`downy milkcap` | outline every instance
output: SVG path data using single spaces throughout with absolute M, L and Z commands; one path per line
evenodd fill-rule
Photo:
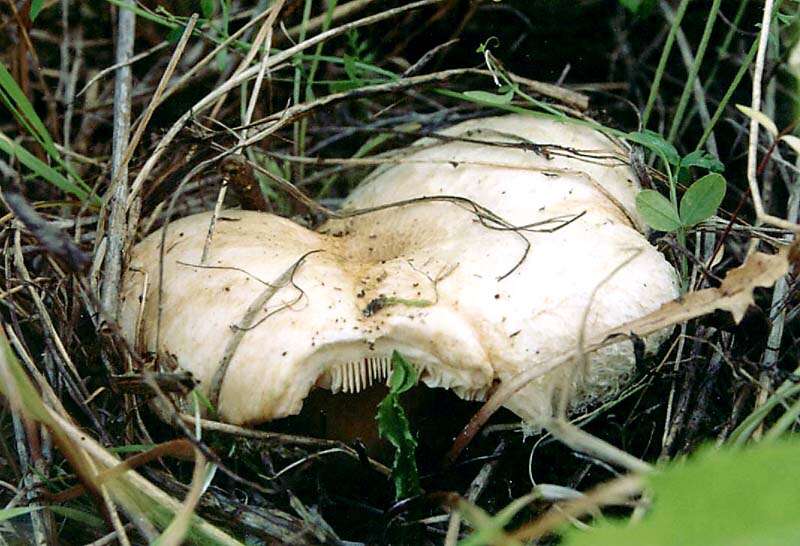
M 231 423 L 254 423 L 297 414 L 312 387 L 354 393 L 389 376 L 391 353 L 396 349 L 418 368 L 427 386 L 449 388 L 465 399 L 482 399 L 492 386 L 577 346 L 582 330 L 586 339 L 654 310 L 678 294 L 676 272 L 643 235 L 645 229 L 633 203 L 640 186 L 628 166 L 626 148 L 588 127 L 519 115 L 471 120 L 443 131 L 438 138 L 422 139 L 397 157 L 398 164 L 377 171 L 346 200 L 344 211 L 369 210 L 349 218 L 332 220 L 314 232 L 270 213 L 223 210 L 216 224 L 204 263 L 200 263 L 212 214 L 198 214 L 170 223 L 166 233 L 160 321 L 158 295 L 160 230 L 134 247 L 125 279 L 121 321 L 125 337 L 142 350 L 162 355 L 193 373 L 206 393 L 213 393 L 220 416 Z M 573 381 L 572 409 L 616 391 L 635 367 L 631 344 L 618 344 L 590 356 L 588 369 Z M 556 369 L 525 387 L 510 400 L 508 407 L 527 420 L 551 415 L 554 391 L 563 385 L 564 370 Z

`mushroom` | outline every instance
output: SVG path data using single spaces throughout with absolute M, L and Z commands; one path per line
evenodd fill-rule
M 124 282 L 121 326 L 128 341 L 194 374 L 224 420 L 237 424 L 251 424 L 297 414 L 312 388 L 354 393 L 388 378 L 394 349 L 416 366 L 425 385 L 450 389 L 464 399 L 482 399 L 493 386 L 531 367 L 540 366 L 589 337 L 651 312 L 679 294 L 675 270 L 649 242 L 633 201 L 640 186 L 627 164 L 624 146 L 587 127 L 518 114 L 463 122 L 412 145 L 388 166 L 373 173 L 346 201 L 342 214 L 313 231 L 273 214 L 225 209 L 218 218 L 211 240 L 207 240 L 212 213 L 196 214 L 171 223 L 134 247 Z M 635 367 L 632 347 L 618 344 L 590 356 L 584 374 L 558 368 L 525 387 L 510 400 L 507 407 L 528 421 L 552 415 L 554 396 L 568 380 L 572 410 L 616 392 Z M 651 351 L 663 336 L 647 339 Z

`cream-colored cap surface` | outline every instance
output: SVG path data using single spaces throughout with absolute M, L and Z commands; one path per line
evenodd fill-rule
M 266 293 L 270 296 L 241 337 L 221 380 L 217 410 L 230 423 L 253 423 L 297 413 L 311 387 L 355 391 L 387 377 L 391 351 L 398 350 L 421 369 L 424 383 L 452 389 L 466 399 L 481 399 L 494 383 L 541 364 L 578 345 L 582 324 L 587 338 L 654 310 L 678 294 L 675 271 L 643 235 L 634 203 L 638 185 L 626 163 L 626 150 L 592 129 L 519 115 L 471 120 L 443 131 L 444 139 L 422 139 L 398 160 L 400 164 L 378 170 L 349 197 L 344 209 L 387 208 L 324 224 L 316 233 L 272 214 L 224 210 L 216 226 L 206 262 L 200 263 L 211 217 L 209 212 L 170 223 L 166 237 L 160 330 L 157 336 L 159 247 L 162 233 L 156 232 L 135 247 L 125 279 L 122 323 L 125 336 L 144 350 L 173 355 L 179 366 L 192 372 L 207 392 L 249 307 Z M 576 380 L 573 407 L 614 392 L 634 369 L 632 349 L 621 344 L 591 356 L 589 369 Z M 508 407 L 529 421 L 549 414 L 559 369 L 530 384 L 513 398 Z M 294 274 L 280 287 L 271 286 L 289 270 Z

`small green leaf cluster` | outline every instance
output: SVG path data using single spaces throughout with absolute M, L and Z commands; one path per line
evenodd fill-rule
M 410 424 L 400 403 L 400 395 L 409 390 L 417 383 L 418 375 L 414 367 L 405 360 L 398 352 L 394 351 L 392 358 L 392 365 L 393 371 L 389 381 L 389 392 L 378 406 L 377 415 L 378 429 L 380 436 L 387 439 L 396 449 L 392 470 L 397 500 L 419 494 L 421 491 L 416 460 L 416 452 L 417 442 L 410 430 Z
M 724 171 L 724 165 L 714 156 L 702 150 L 696 150 L 681 158 L 676 148 L 661 135 L 653 131 L 645 129 L 645 130 L 628 133 L 625 137 L 628 141 L 637 143 L 659 155 L 662 159 L 670 165 L 677 167 L 677 170 L 693 167 L 705 168 L 710 171 L 716 172 L 720 172 Z
M 368 42 L 360 37 L 356 29 L 352 29 L 347 34 L 347 52 L 343 56 L 341 60 L 347 79 L 331 82 L 330 87 L 332 93 L 343 92 L 363 87 L 372 83 L 376 73 L 383 75 L 380 70 L 372 65 L 375 57 Z M 389 76 L 393 78 L 397 76 L 390 73 Z
M 669 200 L 657 191 L 651 190 L 643 190 L 636 196 L 636 205 L 639 212 L 650 227 L 658 231 L 675 232 L 682 228 L 687 229 L 696 225 L 714 215 L 721 203 L 726 193 L 726 181 L 720 174 L 712 173 L 702 177 L 693 183 L 684 194 L 677 210 Z
M 491 45 L 500 43 L 496 37 L 490 37 L 475 50 L 483 56 L 486 67 L 491 74 L 498 89 L 497 93 L 480 90 L 471 90 L 451 95 L 479 104 L 492 107 L 511 107 L 514 99 L 519 98 L 541 110 L 563 120 L 567 118 L 563 113 L 544 102 L 534 98 L 528 94 L 516 83 L 498 60 L 492 54 L 490 49 Z
M 688 229 L 713 216 L 723 201 L 726 191 L 726 179 L 719 173 L 725 169 L 718 159 L 705 151 L 696 150 L 681 158 L 674 146 L 657 133 L 647 130 L 630 133 L 625 137 L 630 141 L 637 143 L 656 153 L 662 160 L 667 168 L 670 186 L 670 200 L 655 190 L 645 189 L 636 196 L 636 208 L 647 224 L 656 231 L 677 232 Z M 678 205 L 671 165 L 679 177 L 688 175 L 688 169 L 695 167 L 707 170 L 711 172 L 692 183 L 684 194 Z

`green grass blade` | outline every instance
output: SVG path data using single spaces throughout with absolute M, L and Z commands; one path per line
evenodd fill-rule
M 709 14 L 706 23 L 700 43 L 679 100 L 679 104 L 673 117 L 672 122 L 667 139 L 670 142 L 674 142 L 681 124 L 689 98 L 695 81 L 698 75 L 711 35 L 720 7 L 721 0 L 714 0 Z
M 756 36 L 746 57 L 740 66 L 733 80 L 726 91 L 717 108 L 710 120 L 704 132 L 694 150 L 701 149 L 711 134 L 713 129 L 718 122 L 725 110 L 733 94 L 738 87 L 742 79 L 747 72 L 754 59 L 757 52 L 759 41 L 759 36 Z
M 105 0 L 109 3 L 124 9 L 131 10 L 139 17 L 172 29 L 182 25 L 177 22 L 156 14 L 151 11 L 137 7 L 134 3 L 129 0 Z
M 720 46 L 716 48 L 717 52 L 716 61 L 709 72 L 703 85 L 705 90 L 709 89 L 715 80 L 720 64 L 721 60 L 727 57 L 730 47 L 737 30 L 741 28 L 741 22 L 750 0 L 739 0 L 739 5 L 735 14 L 722 41 Z
M 103 519 L 95 515 L 85 511 L 65 506 L 57 505 L 52 505 L 48 507 L 52 512 L 66 518 L 81 524 L 95 528 L 103 528 L 105 524 Z
M 76 183 L 69 179 L 52 167 L 46 164 L 23 147 L 10 139 L 5 135 L 0 132 L 0 149 L 11 157 L 18 159 L 20 163 L 32 171 L 36 176 L 40 177 L 65 192 L 73 195 L 82 200 L 86 200 L 91 198 L 93 204 L 99 205 L 99 198 L 92 194 L 91 190 L 83 185 Z
M 47 129 L 31 103 L 3 64 L 0 62 L 0 100 L 20 124 L 42 147 L 48 156 L 61 167 L 73 180 L 68 180 L 21 147 L 13 143 L 19 153 L 13 154 L 7 150 L 8 146 L 0 145 L 4 151 L 19 158 L 26 166 L 56 186 L 77 196 L 84 195 L 81 199 L 86 199 L 92 192 L 91 188 L 83 182 L 77 172 L 68 164 L 64 161 Z M 79 192 L 69 190 L 65 187 L 80 188 Z M 30 156 L 23 158 L 24 153 Z
M 306 84 L 306 90 L 305 92 L 306 100 L 312 100 L 315 98 L 313 90 L 313 86 L 317 70 L 320 62 L 319 57 L 321 54 L 324 42 L 320 42 L 315 49 L 315 57 L 312 61 Z M 331 0 L 328 4 L 324 21 L 322 27 L 321 32 L 326 32 L 330 27 L 332 20 L 334 11 L 338 0 Z
M 393 80 L 399 79 L 399 77 L 396 73 L 367 62 L 358 59 L 354 59 L 349 62 L 355 67 L 362 71 L 374 73 Z M 340 65 L 344 65 L 346 62 L 344 58 L 335 56 L 318 54 L 300 55 L 301 60 L 310 60 L 313 62 L 317 62 L 321 61 Z
M 41 508 L 36 506 L 30 507 L 17 507 L 4 509 L 0 509 L 0 522 L 3 522 L 19 516 L 27 514 Z
M 642 117 L 642 127 L 646 128 L 653 107 L 657 96 L 662 78 L 665 70 L 667 61 L 670 55 L 678 29 L 688 6 L 690 0 L 682 0 L 679 6 L 674 20 L 672 24 L 659 61 L 644 111 Z
M 55 159 L 60 159 L 60 156 L 49 133 L 30 102 L 4 65 L 0 62 L 0 98 L 4 104 L 43 147 L 48 154 Z

